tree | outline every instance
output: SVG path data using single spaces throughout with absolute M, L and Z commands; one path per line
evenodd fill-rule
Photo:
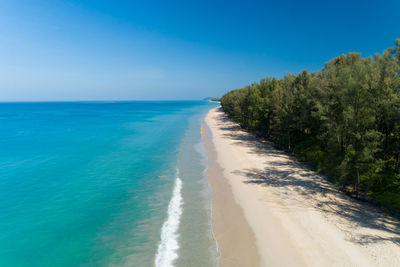
M 243 88 L 229 92 L 222 97 L 221 104 L 227 114 L 244 128 L 273 140 L 281 147 L 310 162 L 329 175 L 330 179 L 346 190 L 352 187 L 356 197 L 371 195 L 384 202 L 388 201 L 387 194 L 398 195 L 397 205 L 400 211 L 400 43 L 398 38 L 395 46 L 371 58 L 363 58 L 357 53 L 349 53 L 330 60 L 319 72 L 310 74 L 306 70 L 296 75 L 288 74 L 281 79 L 268 77 Z

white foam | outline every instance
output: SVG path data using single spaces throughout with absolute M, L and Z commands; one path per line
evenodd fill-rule
M 178 248 L 179 250 L 178 236 L 179 236 L 177 232 L 179 227 L 182 210 L 183 201 L 181 193 L 182 186 L 182 182 L 178 175 L 175 181 L 172 197 L 169 204 L 168 209 L 168 214 L 167 219 L 164 223 L 162 227 L 161 234 L 161 239 L 156 256 L 155 261 L 155 267 L 168 267 L 173 266 L 174 262 L 178 257 Z

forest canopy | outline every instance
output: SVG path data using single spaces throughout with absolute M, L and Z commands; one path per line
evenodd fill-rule
M 237 122 L 244 128 L 256 134 L 273 140 L 278 147 L 291 152 L 301 160 L 306 161 L 318 171 L 327 175 L 330 180 L 357 198 L 371 198 L 393 210 L 400 211 L 400 96 L 400 39 L 396 39 L 396 45 L 372 57 L 364 58 L 358 53 L 349 53 L 330 60 L 321 71 L 310 73 L 306 70 L 296 75 L 288 74 L 281 79 L 266 77 L 255 83 L 229 92 L 221 98 L 221 106 L 231 119 Z

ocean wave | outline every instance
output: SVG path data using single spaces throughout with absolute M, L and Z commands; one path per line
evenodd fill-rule
M 156 256 L 155 261 L 155 267 L 166 267 L 173 266 L 174 261 L 178 258 L 178 248 L 179 250 L 178 236 L 179 236 L 177 232 L 179 227 L 182 210 L 183 201 L 181 193 L 182 186 L 182 182 L 179 176 L 179 171 L 176 179 L 172 196 L 168 208 L 168 214 L 167 218 L 162 227 L 161 234 L 161 239 Z

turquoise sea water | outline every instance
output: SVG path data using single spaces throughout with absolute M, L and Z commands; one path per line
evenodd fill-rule
M 210 225 L 210 199 L 205 174 L 206 166 L 200 132 L 201 122 L 207 110 L 217 105 L 202 101 L 161 102 L 108 102 L 34 103 L 0 103 L 0 266 L 170 266 L 215 266 L 215 244 Z

